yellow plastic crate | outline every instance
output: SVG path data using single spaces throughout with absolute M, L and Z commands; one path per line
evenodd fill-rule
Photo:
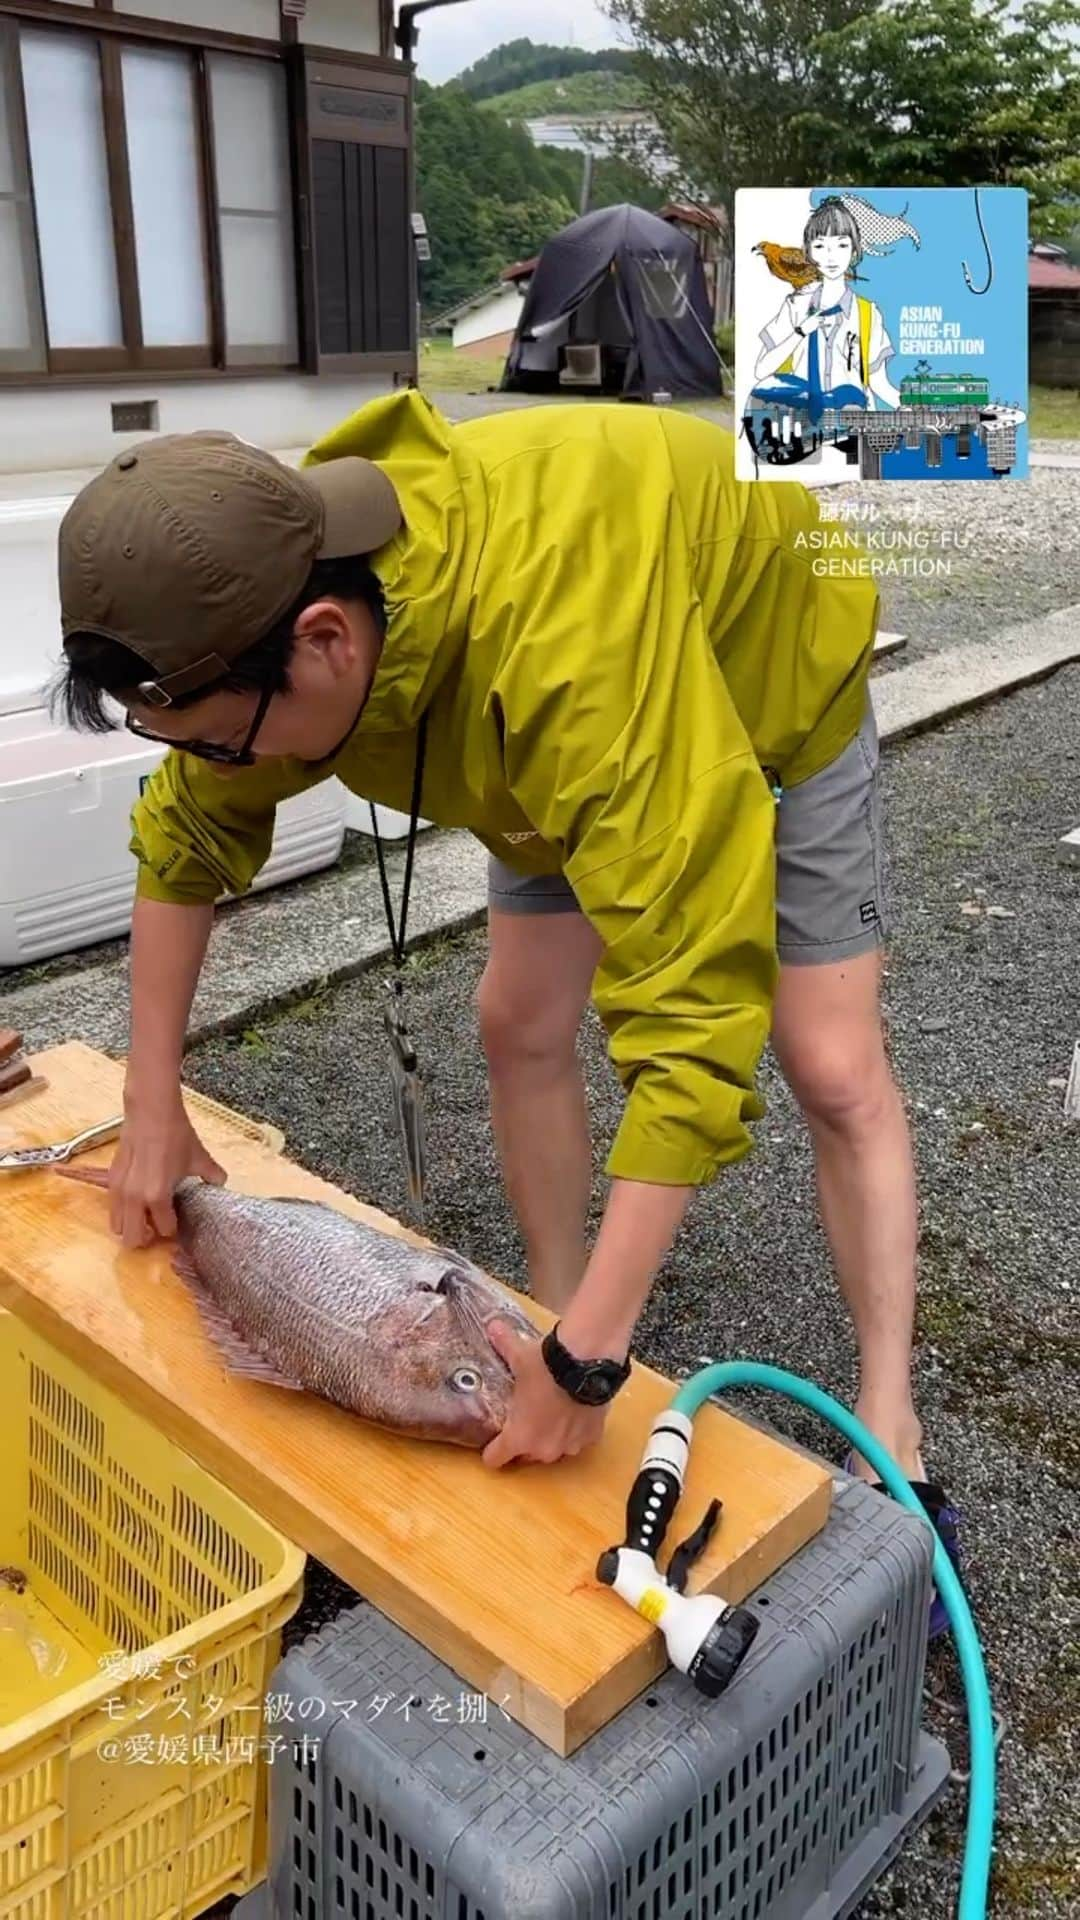
M 0 1709 L 0 1920 L 190 1920 L 229 1893 L 242 1893 L 265 1873 L 268 1737 L 262 1706 L 285 1622 L 299 1606 L 304 1556 L 179 1449 L 11 1314 L 0 1313 Z

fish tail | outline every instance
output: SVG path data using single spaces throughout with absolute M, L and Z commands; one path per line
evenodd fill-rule
M 95 1187 L 99 1189 L 108 1190 L 110 1183 L 110 1168 L 77 1168 L 61 1165 L 53 1169 L 60 1177 Z

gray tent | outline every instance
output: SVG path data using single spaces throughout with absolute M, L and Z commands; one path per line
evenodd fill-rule
M 704 269 L 692 240 L 661 218 L 633 205 L 623 204 L 591 212 L 570 224 L 544 247 L 528 289 L 502 379 L 502 390 L 551 391 L 576 387 L 645 400 L 662 391 L 675 396 L 719 395 L 722 389 Z

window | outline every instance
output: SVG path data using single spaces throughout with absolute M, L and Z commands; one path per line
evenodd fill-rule
M 277 59 L 204 52 L 196 47 L 129 43 L 116 34 L 0 22 L 0 371 L 75 372 L 292 365 L 298 360 L 297 292 L 285 75 Z
M 75 375 L 301 367 L 310 372 L 415 373 L 416 293 L 412 227 L 412 82 L 399 63 L 376 57 L 334 56 L 331 63 L 299 46 L 267 41 L 236 49 L 200 44 L 200 31 L 175 27 L 175 38 L 88 9 L 88 25 L 0 14 L 0 382 L 28 374 Z
M 196 76 L 190 57 L 168 49 L 124 47 L 121 54 L 126 141 L 130 174 L 136 268 L 143 344 L 148 347 L 178 345 L 210 346 L 211 332 Z
M 226 360 L 231 363 L 291 362 L 298 356 L 290 174 L 286 141 L 286 103 L 284 75 L 278 66 L 229 55 L 208 55 L 216 180 L 216 207 L 224 289 Z
M 689 274 L 685 265 L 680 259 L 657 250 L 652 258 L 635 256 L 634 261 L 645 310 L 653 319 L 678 321 L 684 317 L 690 304 Z
M 15 33 L 0 20 L 0 373 L 18 373 L 41 365 L 44 348 L 29 176 L 25 161 L 25 136 L 21 92 L 17 82 Z
M 102 110 L 102 88 L 95 43 L 29 31 L 21 36 L 22 75 L 31 173 L 34 188 L 43 295 L 50 347 L 96 349 L 123 347 L 123 335 Z

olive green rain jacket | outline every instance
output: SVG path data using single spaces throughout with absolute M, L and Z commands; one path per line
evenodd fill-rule
M 469 829 L 510 866 L 525 872 L 563 871 L 605 946 L 592 991 L 628 1101 L 606 1168 L 613 1177 L 698 1186 L 750 1148 L 747 1124 L 765 1111 L 754 1085 L 776 985 L 774 802 L 762 764 L 793 786 L 831 761 L 858 732 L 877 617 L 873 580 L 814 573 L 818 505 L 801 485 L 735 482 L 732 437 L 714 425 L 675 411 L 592 404 L 541 406 L 451 426 L 414 390 L 369 403 L 313 447 L 308 462 L 360 453 L 384 466 L 401 499 L 406 527 L 372 559 L 385 591 L 390 626 L 358 727 L 332 759 L 315 765 L 277 758 L 223 779 L 195 757 L 172 751 L 149 782 L 132 816 L 141 895 L 168 902 L 202 902 L 246 890 L 270 852 L 276 802 L 333 774 L 366 799 L 408 810 L 419 715 L 429 713 L 422 813 L 442 825 Z

